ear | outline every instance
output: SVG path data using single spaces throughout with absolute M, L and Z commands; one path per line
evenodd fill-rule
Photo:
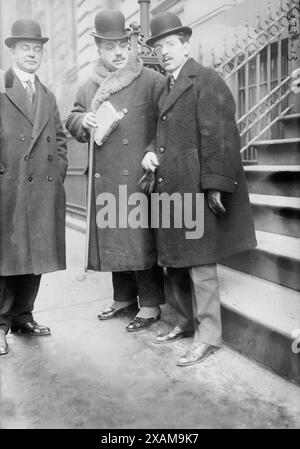
M 188 56 L 189 55 L 190 45 L 188 41 L 187 41 L 183 43 L 185 51 L 185 56 Z

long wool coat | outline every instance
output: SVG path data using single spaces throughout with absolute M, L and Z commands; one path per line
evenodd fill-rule
M 156 238 L 159 264 L 169 267 L 185 267 L 218 262 L 230 255 L 255 247 L 256 243 L 255 234 L 244 173 L 241 160 L 239 135 L 235 120 L 235 102 L 228 87 L 216 72 L 198 64 L 194 59 L 190 58 L 184 65 L 170 93 L 167 84 L 159 100 L 159 116 L 156 140 L 146 149 L 157 152 L 160 164 L 157 170 L 156 193 L 204 193 L 204 233 L 201 239 L 186 239 L 186 232 L 192 230 L 183 224 L 182 228 L 164 228 L 160 226 L 156 231 Z M 207 189 L 214 189 L 222 192 L 222 200 L 227 212 L 218 217 L 208 208 Z M 171 208 L 171 225 L 174 219 Z
M 65 268 L 65 194 L 63 183 L 67 167 L 66 151 L 66 144 L 67 140 L 62 128 L 54 95 L 36 78 L 36 113 L 26 94 L 22 85 L 11 69 L 5 75 L 6 93 L 0 94 L 0 276 L 31 274 L 40 274 Z
M 152 70 L 143 67 L 142 62 L 135 57 L 131 57 L 127 66 L 114 72 L 108 72 L 100 59 L 96 65 L 94 76 L 90 79 L 79 89 L 74 107 L 67 121 L 67 128 L 75 139 L 81 142 L 87 142 L 89 136 L 82 126 L 83 117 L 87 111 L 96 111 L 101 103 L 108 99 L 117 110 L 124 112 L 124 117 L 102 146 L 94 146 L 94 162 L 93 185 L 88 268 L 93 270 L 104 271 L 120 271 L 149 269 L 156 263 L 157 257 L 152 230 L 148 227 L 134 229 L 128 225 L 123 227 L 119 225 L 119 206 L 126 206 L 127 199 L 119 198 L 119 186 L 126 186 L 128 196 L 141 191 L 138 182 L 143 174 L 141 163 L 145 149 L 155 135 L 158 110 L 158 98 L 164 86 L 165 80 L 163 76 Z M 116 198 L 117 220 L 115 228 L 110 227 L 104 228 L 96 222 L 99 211 L 103 206 L 98 204 L 98 198 L 101 193 L 110 193 Z M 126 217 L 134 207 L 129 205 L 128 210 Z

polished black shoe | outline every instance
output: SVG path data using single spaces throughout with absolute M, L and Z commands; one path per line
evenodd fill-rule
M 101 320 L 106 320 L 119 316 L 123 313 L 125 313 L 131 311 L 136 311 L 137 309 L 137 304 L 135 301 L 134 303 L 127 306 L 119 309 L 115 309 L 109 306 L 107 309 L 98 314 L 98 319 Z
M 177 366 L 190 366 L 201 362 L 211 355 L 212 354 L 219 349 L 219 347 L 203 343 L 196 343 L 194 342 L 186 352 L 177 362 Z
M 4 355 L 8 353 L 8 344 L 7 344 L 5 332 L 1 329 L 0 330 L 0 355 Z
M 28 322 L 20 324 L 12 325 L 11 328 L 11 332 L 14 333 L 22 333 L 34 336 L 43 336 L 50 335 L 51 333 L 50 329 L 46 326 L 40 325 L 34 321 L 32 322 Z
M 161 317 L 161 313 L 160 312 L 157 316 L 149 318 L 135 317 L 134 318 L 126 327 L 126 328 L 129 332 L 133 332 L 141 330 L 148 328 L 154 323 L 158 321 Z

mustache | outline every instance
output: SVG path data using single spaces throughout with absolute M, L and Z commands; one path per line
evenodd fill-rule
M 125 58 L 117 58 L 112 61 L 115 62 L 125 61 Z
M 164 62 L 167 62 L 172 60 L 175 58 L 170 57 L 166 57 L 165 58 L 164 57 L 162 61 Z

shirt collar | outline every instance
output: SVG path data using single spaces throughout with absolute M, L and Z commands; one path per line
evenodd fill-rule
M 182 66 L 180 66 L 171 74 L 174 78 L 176 80 L 179 75 L 180 72 L 183 66 L 186 62 L 188 60 L 186 60 L 180 65 Z
M 19 79 L 22 83 L 27 82 L 29 79 L 34 85 L 35 78 L 35 74 L 33 73 L 29 73 L 22 70 L 16 67 L 13 67 L 13 69 L 15 73 Z

